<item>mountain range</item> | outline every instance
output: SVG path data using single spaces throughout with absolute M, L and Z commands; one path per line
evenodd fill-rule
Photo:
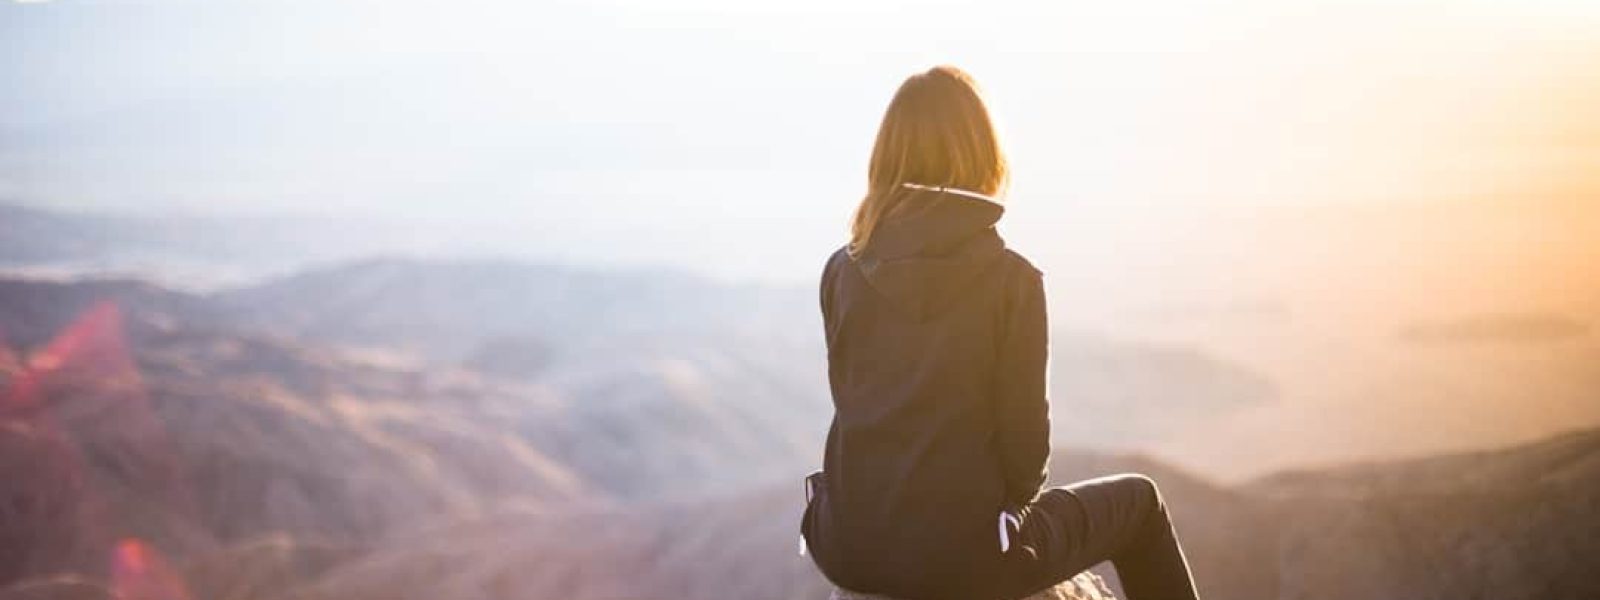
M 0 516 L 1 598 L 100 597 L 169 579 L 194 598 L 825 597 L 828 587 L 795 551 L 798 475 L 813 463 L 828 411 L 815 342 L 756 310 L 706 325 L 731 304 L 642 327 L 609 317 L 628 301 L 692 303 L 692 296 L 725 292 L 699 280 L 610 282 L 588 273 L 549 287 L 518 284 L 466 300 L 471 309 L 450 310 L 452 295 L 427 291 L 558 273 L 513 265 L 456 266 L 380 260 L 219 293 L 192 295 L 130 280 L 0 280 L 0 333 L 5 339 L 0 466 L 6 496 Z M 1149 472 L 1162 483 L 1206 595 L 1243 598 L 1584 598 L 1596 592 L 1585 557 L 1600 549 L 1600 432 L 1585 431 L 1505 450 L 1284 472 L 1236 484 L 1220 484 L 1151 458 L 1063 448 L 1051 462 L 1056 483 L 1118 471 Z M 1202 355 L 1070 336 L 1056 373 L 1103 374 L 1102 387 L 1157 377 L 1213 385 L 1216 408 L 1274 401 L 1270 382 Z M 556 347 L 533 374 L 486 373 L 468 360 L 491 329 L 449 317 L 518 306 L 565 311 L 566 319 L 504 317 L 498 325 Z M 1061 430 L 1094 430 L 1103 423 L 1092 409 L 1056 419 Z M 118 557 L 143 556 L 144 576 L 130 576 Z M 1144 392 L 1133 386 L 1110 396 L 1136 403 Z M 407 315 L 431 327 L 400 328 Z

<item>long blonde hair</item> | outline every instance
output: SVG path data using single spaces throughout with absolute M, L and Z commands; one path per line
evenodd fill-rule
M 902 185 L 908 183 L 961 189 L 993 196 L 999 194 L 1008 183 L 1007 161 L 976 83 L 967 73 L 953 66 L 938 66 L 907 78 L 890 102 L 879 129 L 869 165 L 867 190 L 851 221 L 849 253 L 857 257 L 866 249 L 879 222 L 900 208 L 908 191 Z

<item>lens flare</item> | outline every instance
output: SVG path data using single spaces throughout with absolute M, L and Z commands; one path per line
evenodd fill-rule
M 95 557 L 110 556 L 108 572 L 115 597 L 125 600 L 184 600 L 191 597 L 183 580 L 149 542 L 127 535 L 136 524 L 119 517 L 117 498 L 128 493 L 161 500 L 165 512 L 192 517 L 195 513 L 193 499 L 162 422 L 150 406 L 149 398 L 125 336 L 121 310 L 115 302 L 102 301 L 85 310 L 40 348 L 32 353 L 0 343 L 0 426 L 12 427 L 30 442 L 23 446 L 31 456 L 16 472 L 0 473 L 0 480 L 27 480 L 51 492 L 41 499 L 52 507 L 48 513 L 21 516 L 37 519 L 41 526 L 25 543 L 43 548 L 65 539 L 87 544 Z M 97 478 L 89 477 L 90 463 L 117 463 L 113 493 L 94 484 Z
M 139 539 L 126 538 L 118 541 L 112 552 L 112 588 L 120 600 L 187 600 L 191 597 L 184 582 L 155 549 Z

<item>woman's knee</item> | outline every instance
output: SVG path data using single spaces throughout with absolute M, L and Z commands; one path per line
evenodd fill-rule
M 1140 504 L 1144 505 L 1157 512 L 1165 513 L 1165 503 L 1159 488 L 1154 479 L 1141 473 L 1127 473 L 1116 476 L 1121 484 L 1128 487 L 1133 495 L 1138 499 Z

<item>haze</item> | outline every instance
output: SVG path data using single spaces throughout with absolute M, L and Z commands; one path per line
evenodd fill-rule
M 589 263 L 666 265 L 735 278 L 809 283 L 858 197 L 875 123 L 898 80 L 914 70 L 945 61 L 967 67 L 984 83 L 1010 144 L 1016 168 L 1008 233 L 1051 267 L 1119 243 L 1104 222 L 1141 222 L 1238 206 L 1503 201 L 1544 203 L 1600 188 L 1600 80 L 1600 10 L 1586 2 L 1217 3 L 813 2 L 788 7 L 737 2 L 549 2 L 511 6 L 482 2 L 59 2 L 0 5 L 0 116 L 0 197 L 43 207 L 145 214 L 308 214 L 398 221 L 430 237 L 427 253 L 508 255 Z

